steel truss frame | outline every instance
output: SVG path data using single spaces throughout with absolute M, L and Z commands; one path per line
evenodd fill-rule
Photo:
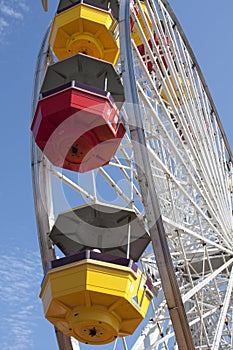
M 127 348 L 127 342 L 132 350 L 147 349 L 176 349 L 179 344 L 179 334 L 189 325 L 195 349 L 232 349 L 232 290 L 233 282 L 232 233 L 233 229 L 232 212 L 232 171 L 233 157 L 215 107 L 201 72 L 183 31 L 167 1 L 163 0 L 146 1 L 147 16 L 144 12 L 140 2 L 136 1 L 137 11 L 141 16 L 143 22 L 139 22 L 138 17 L 132 6 L 130 15 L 134 22 L 145 48 L 145 57 L 141 56 L 134 42 L 127 44 L 132 56 L 133 63 L 130 69 L 134 76 L 138 105 L 134 105 L 135 100 L 127 98 L 132 92 L 132 83 L 127 76 L 130 63 L 126 54 L 126 48 L 122 49 L 121 58 L 118 69 L 123 78 L 127 102 L 122 113 L 128 131 L 118 151 L 109 165 L 85 174 L 72 173 L 53 167 L 38 149 L 32 139 L 32 161 L 34 192 L 38 229 L 43 267 L 56 256 L 57 252 L 48 237 L 55 218 L 61 210 L 86 203 L 104 202 L 132 208 L 142 220 L 154 243 L 154 251 L 151 245 L 144 253 L 140 262 L 143 269 L 153 283 L 154 301 L 143 330 L 135 336 L 128 339 L 119 340 L 108 348 Z M 177 331 L 177 324 L 172 323 L 172 312 L 169 308 L 168 292 L 161 282 L 163 271 L 169 266 L 159 264 L 152 229 L 160 214 L 164 229 L 164 238 L 173 267 L 170 272 L 175 278 L 177 285 L 175 292 L 185 311 L 185 319 Z M 33 105 L 33 114 L 38 98 L 40 88 L 47 65 L 54 59 L 48 45 L 49 28 L 40 49 L 35 77 Z M 151 194 L 142 183 L 143 171 L 147 182 L 149 174 L 159 203 L 159 211 L 151 215 L 149 201 Z M 60 349 L 75 350 L 79 348 L 78 343 L 65 337 L 57 330 L 58 345 Z M 141 125 L 140 132 L 146 142 L 137 144 L 131 134 L 140 126 L 133 121 L 131 114 L 135 114 L 135 110 L 140 111 Z M 129 28 L 123 10 L 125 1 L 121 1 L 120 38 L 128 37 Z M 140 174 L 142 164 L 135 154 L 135 149 L 148 157 L 150 169 L 144 168 Z M 148 72 L 148 61 L 153 64 L 154 71 Z M 142 24 L 149 34 L 150 45 L 143 29 Z M 159 39 L 159 46 L 154 39 L 154 32 Z M 166 66 L 161 58 L 161 54 L 165 58 Z

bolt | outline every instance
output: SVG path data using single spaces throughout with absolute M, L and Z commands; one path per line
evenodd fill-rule
M 89 330 L 89 334 L 92 338 L 93 337 L 97 335 L 97 332 L 94 326 L 93 328 Z

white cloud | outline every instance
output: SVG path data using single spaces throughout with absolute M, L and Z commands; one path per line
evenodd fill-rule
M 0 307 L 1 311 L 0 326 L 0 338 L 1 350 L 26 350 L 34 348 L 33 339 L 33 335 L 36 330 L 38 316 L 41 312 L 40 307 L 40 303 L 38 295 L 42 278 L 41 266 L 39 255 L 38 253 L 15 249 L 8 254 L 0 253 Z
M 0 27 L 4 28 L 4 27 L 8 26 L 8 24 L 4 18 L 2 17 L 0 17 Z
M 17 11 L 13 8 L 4 4 L 5 3 L 2 3 L 0 9 L 2 13 L 3 14 L 16 19 L 23 19 L 23 14 L 21 12 Z
M 0 39 L 6 29 L 9 25 L 9 23 L 2 17 L 0 17 Z
M 0 0 L 0 42 L 3 43 L 6 38 L 13 28 L 15 31 L 15 26 L 21 24 L 19 23 L 23 23 L 23 21 L 25 14 L 29 11 L 29 7 L 27 4 L 27 0 L 15 1 L 17 0 Z
M 18 2 L 19 9 L 20 7 L 24 12 L 28 12 L 29 11 L 29 7 L 26 2 Z

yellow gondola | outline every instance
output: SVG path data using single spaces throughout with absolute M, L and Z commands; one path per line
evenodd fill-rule
M 170 95 L 170 99 L 171 97 L 176 105 L 177 104 L 177 107 L 182 104 L 178 91 L 172 78 L 170 76 L 169 81 L 170 79 L 170 85 L 167 81 L 165 82 L 166 88 L 162 87 L 160 92 L 162 97 L 166 102 L 168 105 L 169 103 L 168 93 Z M 189 95 L 188 97 L 187 91 L 184 84 L 182 79 L 180 75 L 178 73 L 178 78 L 179 86 L 183 96 L 187 102 L 189 99 Z M 191 88 L 190 86 L 190 82 L 188 78 L 186 78 L 186 83 L 191 95 L 192 96 Z M 177 103 L 176 101 L 178 101 L 179 105 Z
M 115 39 L 111 30 L 114 25 L 115 27 L 116 21 L 110 12 L 84 3 L 80 3 L 56 15 L 53 22 L 49 41 L 52 48 L 58 59 L 61 60 L 73 55 L 79 52 L 111 63 L 115 65 L 119 57 L 119 45 L 116 39 Z
M 136 26 L 133 21 L 132 19 L 131 21 L 131 36 L 135 43 L 137 47 L 141 45 L 143 43 L 143 39 L 142 39 L 138 30 Z M 142 16 L 140 12 L 137 15 L 138 19 L 143 31 L 146 38 L 148 41 L 150 38 L 150 36 L 145 24 Z M 152 28 L 152 24 L 148 14 L 146 6 L 144 2 L 140 0 L 140 4 L 142 8 L 144 14 L 146 18 L 146 20 L 150 28 L 150 31 Z M 137 8 L 135 8 L 135 12 L 137 12 Z
M 87 344 L 97 345 L 106 344 L 113 341 L 115 338 L 133 334 L 135 330 L 146 315 L 152 296 L 149 283 L 145 277 L 132 260 L 95 252 L 93 251 L 85 251 L 78 254 L 57 260 L 52 262 L 43 282 L 40 296 L 42 300 L 44 309 L 45 317 L 60 330 L 65 334 Z
M 59 13 L 65 10 L 78 4 L 79 3 L 86 3 L 90 5 L 95 6 L 108 11 L 111 10 L 111 12 L 116 19 L 119 20 L 119 1 L 117 0 L 60 0 L 57 9 L 57 13 Z

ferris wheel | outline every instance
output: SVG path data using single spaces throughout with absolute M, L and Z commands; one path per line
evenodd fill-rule
M 88 349 L 89 345 L 111 349 L 151 350 L 159 349 L 233 349 L 233 312 L 232 308 L 233 266 L 232 236 L 233 232 L 232 207 L 233 157 L 217 112 L 195 57 L 176 17 L 166 0 L 124 1 L 94 1 L 60 0 L 55 16 L 43 39 L 36 66 L 32 114 L 32 168 L 36 214 L 41 255 L 45 276 L 42 285 L 41 296 L 46 318 L 54 325 L 60 350 Z M 48 2 L 42 1 L 46 10 Z

